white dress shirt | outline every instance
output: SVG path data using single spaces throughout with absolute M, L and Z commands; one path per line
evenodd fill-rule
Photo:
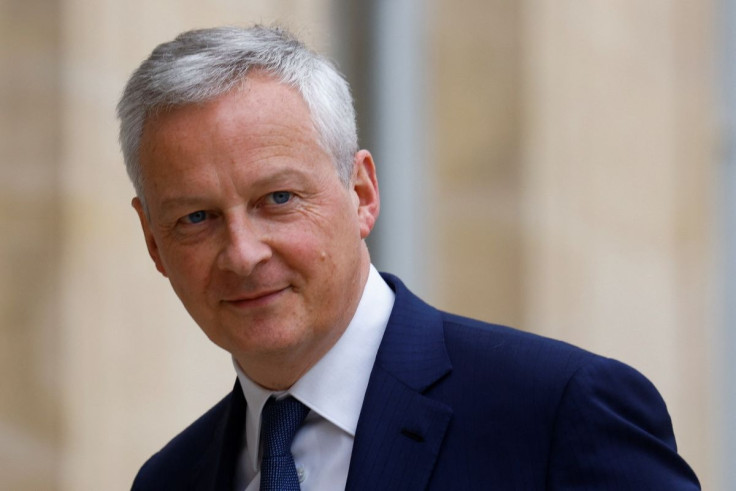
M 263 388 L 248 378 L 233 358 L 233 363 L 247 402 L 244 443 L 236 470 L 235 483 L 237 491 L 258 491 L 260 483 L 260 417 L 263 406 L 270 396 L 281 397 L 289 394 L 310 408 L 310 412 L 295 437 L 291 448 L 295 461 L 302 491 L 318 491 L 341 490 L 345 488 L 357 423 L 374 361 L 394 303 L 394 293 L 371 264 L 368 280 L 355 314 L 344 333 L 329 351 L 287 391 L 273 392 Z

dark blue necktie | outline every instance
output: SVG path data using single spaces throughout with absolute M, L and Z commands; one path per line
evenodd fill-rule
M 293 439 L 299 427 L 310 410 L 297 400 L 291 397 L 287 397 L 279 400 L 270 397 L 263 410 L 261 438 L 263 445 L 261 468 L 260 491 L 300 491 L 298 476 L 294 460 L 290 450 Z

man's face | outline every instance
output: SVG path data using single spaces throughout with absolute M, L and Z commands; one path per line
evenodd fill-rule
M 150 253 L 159 271 L 167 276 L 185 307 L 211 340 L 234 355 L 246 373 L 264 386 L 288 385 L 298 378 L 336 342 L 354 314 L 368 273 L 369 257 L 363 240 L 370 232 L 378 213 L 378 195 L 374 167 L 369 152 L 361 151 L 355 155 L 352 183 L 347 187 L 340 181 L 330 156 L 321 147 L 307 107 L 297 91 L 258 73 L 247 78 L 244 87 L 204 104 L 185 106 L 151 117 L 145 125 L 140 154 L 147 212 L 136 198 L 133 203 L 139 214 Z

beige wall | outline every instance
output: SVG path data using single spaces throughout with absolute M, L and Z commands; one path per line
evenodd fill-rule
M 714 96 L 712 11 L 706 2 L 596 2 L 561 7 L 557 1 L 530 2 L 527 13 L 528 39 L 532 47 L 527 58 L 527 138 L 525 146 L 525 217 L 526 322 L 545 333 L 573 341 L 599 352 L 622 359 L 643 371 L 656 383 L 669 405 L 682 453 L 705 479 L 713 474 L 714 402 L 708 398 L 715 391 L 709 376 L 713 368 L 714 310 L 715 203 L 717 198 Z M 716 489 L 707 479 L 705 489 Z
M 709 489 L 718 489 L 715 441 L 711 338 L 713 334 L 713 188 L 715 130 L 713 122 L 712 2 L 660 1 L 559 2 L 555 0 L 431 1 L 428 30 L 432 71 L 433 180 L 437 194 L 431 234 L 437 305 L 459 312 L 555 336 L 628 362 L 646 373 L 661 389 L 672 412 L 681 449 Z M 2 172 L 0 202 L 0 481 L 10 489 L 126 489 L 141 462 L 229 389 L 234 379 L 228 356 L 207 341 L 151 265 L 129 202 L 132 195 L 117 146 L 114 107 L 127 76 L 156 44 L 189 27 L 282 20 L 322 50 L 334 50 L 337 36 L 328 0 L 183 2 L 2 0 L 0 14 L 0 133 Z
M 645 373 L 660 388 L 672 415 L 681 452 L 694 467 L 707 489 L 719 489 L 718 412 L 716 329 L 716 268 L 717 137 L 715 125 L 714 7 L 710 2 L 662 1 L 613 1 L 581 2 L 550 0 L 498 1 L 438 3 L 433 37 L 437 83 L 435 124 L 439 202 L 433 240 L 439 244 L 438 258 L 442 288 L 435 301 L 449 309 L 559 338 L 628 363 Z
M 522 204 L 523 192 L 521 156 L 522 144 L 522 22 L 520 2 L 497 1 L 437 2 L 430 34 L 432 48 L 430 55 L 434 80 L 433 118 L 437 203 L 433 208 L 437 214 L 437 223 L 429 240 L 437 243 L 436 271 L 440 279 L 435 301 L 452 311 L 494 322 L 522 327 L 524 319 Z

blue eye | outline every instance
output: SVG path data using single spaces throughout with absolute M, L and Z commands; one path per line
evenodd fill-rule
M 271 194 L 271 198 L 275 204 L 284 204 L 288 202 L 292 197 L 292 193 L 287 191 L 278 191 Z
M 186 219 L 189 223 L 194 224 L 199 223 L 203 221 L 207 218 L 207 212 L 202 210 L 201 210 L 188 214 L 190 215 L 187 215 Z

